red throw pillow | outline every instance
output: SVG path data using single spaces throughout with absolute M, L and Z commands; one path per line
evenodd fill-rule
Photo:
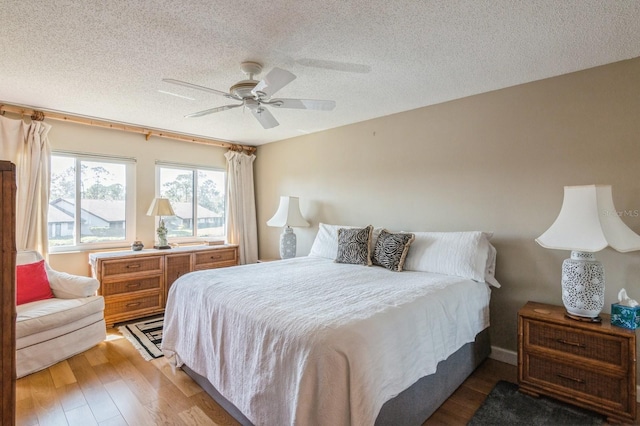
M 54 297 L 50 287 L 48 278 L 46 273 L 44 259 L 37 262 L 17 266 L 16 304 L 19 305 L 30 302 L 52 298 Z

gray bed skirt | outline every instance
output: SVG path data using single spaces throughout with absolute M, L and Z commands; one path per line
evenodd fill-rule
M 410 387 L 384 404 L 375 422 L 375 426 L 421 425 L 464 381 L 491 352 L 488 328 L 477 334 L 475 340 L 465 345 L 446 359 L 440 362 L 435 373 L 421 378 Z M 231 403 L 220 394 L 205 377 L 198 375 L 185 364 L 181 368 L 233 417 L 244 426 L 254 426 L 251 422 Z

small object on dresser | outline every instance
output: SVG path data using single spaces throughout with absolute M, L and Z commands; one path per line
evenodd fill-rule
M 628 297 L 625 289 L 623 287 L 618 294 L 618 303 L 613 303 L 611 307 L 611 324 L 617 326 L 634 330 L 640 327 L 640 307 L 637 301 Z
M 622 327 L 634 330 L 640 327 L 640 306 L 630 307 L 621 305 L 617 303 L 613 303 L 611 307 L 611 324 L 615 326 Z
M 131 248 L 134 251 L 141 251 L 144 247 L 143 243 L 140 241 L 137 240 L 132 243 Z

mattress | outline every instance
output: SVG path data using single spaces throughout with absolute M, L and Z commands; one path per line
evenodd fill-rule
M 175 367 L 185 364 L 196 373 L 204 377 L 255 425 L 293 424 L 372 425 L 383 404 L 423 377 L 435 372 L 437 364 L 466 344 L 489 325 L 489 288 L 486 284 L 451 276 L 421 272 L 392 272 L 380 267 L 338 264 L 328 259 L 305 257 L 275 262 L 196 272 L 181 277 L 172 286 L 167 303 L 162 350 Z

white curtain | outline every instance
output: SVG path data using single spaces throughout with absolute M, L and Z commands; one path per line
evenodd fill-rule
M 17 193 L 16 198 L 16 246 L 18 250 L 25 249 L 36 250 L 46 256 L 48 250 L 47 219 L 50 183 L 50 167 L 51 155 L 48 136 L 51 125 L 40 121 L 33 121 L 29 124 L 21 120 L 15 120 L 0 116 L 0 159 L 13 162 L 16 166 Z
M 227 233 L 227 239 L 230 244 L 239 244 L 239 264 L 256 263 L 258 259 L 257 224 L 256 215 L 253 170 L 255 155 L 248 155 L 242 152 L 228 151 L 225 155 L 228 163 L 227 172 L 227 217 L 226 221 Z

